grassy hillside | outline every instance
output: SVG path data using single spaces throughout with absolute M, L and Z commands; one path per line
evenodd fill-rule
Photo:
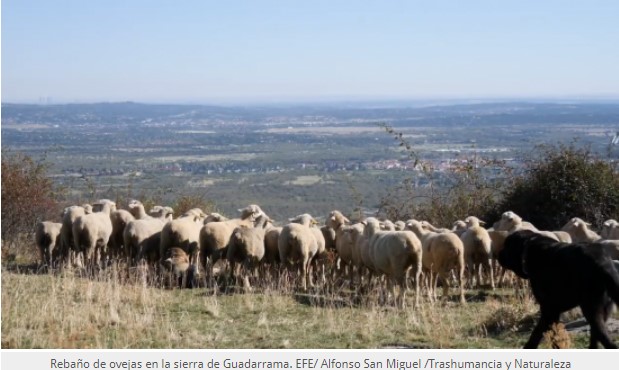
M 460 306 L 455 299 L 434 303 L 424 301 L 418 309 L 412 307 L 413 297 L 408 295 L 408 308 L 401 310 L 378 302 L 378 290 L 362 296 L 356 296 L 346 289 L 331 293 L 316 291 L 304 295 L 287 288 L 276 290 L 273 283 L 251 294 L 233 293 L 213 295 L 213 291 L 204 288 L 189 290 L 156 288 L 111 269 L 95 280 L 79 277 L 72 273 L 54 274 L 28 274 L 4 267 L 2 273 L 2 348 L 378 348 L 396 346 L 419 348 L 518 348 L 525 342 L 535 321 L 537 308 L 529 297 L 517 298 L 512 289 L 500 289 L 494 292 L 468 291 L 466 306 Z M 586 347 L 587 335 L 570 333 L 573 347 Z

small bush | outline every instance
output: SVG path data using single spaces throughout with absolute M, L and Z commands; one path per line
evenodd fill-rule
M 60 221 L 60 208 L 56 200 L 52 181 L 47 175 L 47 164 L 43 161 L 38 162 L 29 156 L 21 153 L 15 153 L 3 152 L 1 164 L 1 232 L 3 251 L 3 256 L 19 241 L 32 241 L 33 231 L 37 222 L 45 220 Z

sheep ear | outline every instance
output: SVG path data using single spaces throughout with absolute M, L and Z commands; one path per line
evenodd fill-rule
M 361 225 L 362 223 L 365 227 L 366 226 L 368 225 L 366 220 L 361 221 Z
M 344 217 L 343 219 L 345 223 L 350 223 L 351 222 L 348 218 Z
M 334 215 L 331 215 L 330 220 L 332 221 L 336 221 L 336 219 Z
M 587 226 L 591 226 L 591 223 L 585 222 L 583 223 Z
M 481 225 L 485 225 L 487 223 L 485 221 L 479 220 L 479 224 Z

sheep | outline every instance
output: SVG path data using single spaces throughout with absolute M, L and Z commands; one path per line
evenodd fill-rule
M 434 226 L 430 223 L 427 221 L 421 221 L 421 226 L 425 229 L 434 232 L 440 233 L 444 233 L 453 232 L 452 230 L 445 228 L 439 228 Z
M 340 265 L 340 271 L 343 269 L 348 268 L 350 283 L 352 286 L 354 278 L 354 267 L 358 266 L 362 263 L 361 256 L 356 247 L 356 240 L 363 232 L 363 228 L 360 224 L 352 226 L 346 225 L 351 222 L 339 211 L 335 210 L 327 215 L 326 225 L 334 230 L 336 234 L 336 249 Z
M 372 264 L 376 271 L 385 274 L 389 279 L 396 305 L 403 308 L 405 304 L 405 296 L 407 288 L 406 280 L 409 272 L 412 266 L 415 288 L 415 306 L 419 305 L 419 283 L 422 265 L 422 246 L 420 241 L 414 233 L 410 231 L 383 231 L 379 222 L 376 218 L 370 217 L 363 221 L 364 227 L 364 235 L 368 242 Z M 400 291 L 399 296 L 395 297 L 395 284 L 399 287 Z
M 198 262 L 200 249 L 199 246 L 199 238 L 204 219 L 207 215 L 199 208 L 194 208 L 189 210 L 179 217 L 166 223 L 161 231 L 159 256 L 165 256 L 167 250 L 173 247 L 178 247 L 184 250 L 190 257 L 190 262 L 195 274 L 199 274 Z
M 147 219 L 152 217 L 150 215 L 146 213 L 143 203 L 137 200 L 131 200 L 128 205 L 129 211 L 135 219 Z
M 494 271 L 495 275 L 500 273 L 500 276 L 498 280 L 498 284 L 502 284 L 507 270 L 498 264 L 498 256 L 500 252 L 503 248 L 505 240 L 509 234 L 507 231 L 497 231 L 492 228 L 487 231 L 491 240 L 491 251 L 492 259 L 495 266 Z
M 396 228 L 394 223 L 391 221 L 387 219 L 381 222 L 380 221 L 380 226 L 381 230 L 386 231 L 395 231 Z
M 265 254 L 265 245 L 264 241 L 266 229 L 273 221 L 263 213 L 255 220 L 255 224 L 250 226 L 243 224 L 235 228 L 232 233 L 227 248 L 226 257 L 230 264 L 230 278 L 235 279 L 238 275 L 237 263 L 243 263 L 245 270 L 249 270 L 255 275 L 258 264 L 263 258 Z M 244 277 L 244 288 L 251 289 L 248 277 Z
M 449 287 L 449 272 L 456 268 L 456 275 L 459 285 L 459 294 L 461 303 L 465 303 L 463 278 L 465 266 L 464 259 L 464 246 L 462 241 L 456 234 L 449 232 L 439 233 L 428 230 L 423 227 L 421 222 L 414 220 L 409 220 L 407 223 L 407 228 L 415 233 L 422 243 L 422 262 L 424 269 L 432 273 L 430 281 L 430 296 L 434 299 L 438 277 L 442 278 L 443 288 L 443 297 L 447 298 Z
M 47 221 L 37 223 L 35 231 L 35 240 L 40 254 L 41 264 L 52 268 L 52 263 L 60 248 L 61 242 L 61 233 L 62 223 L 58 223 Z
M 269 264 L 273 265 L 280 262 L 279 256 L 279 252 L 278 243 L 279 236 L 282 230 L 282 227 L 277 227 L 271 226 L 266 229 L 264 240 L 265 248 L 265 252 L 264 261 Z
M 321 228 L 318 228 L 316 224 L 315 224 L 310 227 L 310 230 L 313 234 L 315 238 L 317 245 L 317 251 L 311 263 L 318 267 L 321 284 L 324 285 L 326 282 L 326 276 L 325 274 L 327 258 L 328 258 L 326 246 L 326 241 L 325 237 Z
M 112 226 L 112 235 L 111 235 L 108 247 L 110 250 L 110 254 L 116 257 L 124 252 L 126 255 L 126 245 L 124 244 L 124 240 L 123 233 L 127 224 L 131 221 L 135 220 L 134 216 L 131 212 L 121 209 L 113 211 L 110 215 Z
M 92 206 L 89 204 L 85 204 L 80 206 L 75 205 L 64 208 L 62 215 L 61 240 L 59 254 L 63 263 L 68 262 L 72 264 L 76 263 L 75 256 L 76 249 L 73 237 L 73 224 L 78 217 L 92 213 Z
M 601 233 L 601 237 L 604 239 L 619 240 L 619 222 L 613 219 L 609 219 L 604 222 L 602 228 Z
M 221 258 L 225 258 L 227 253 L 227 247 L 231 236 L 236 227 L 243 225 L 249 227 L 253 227 L 255 222 L 258 217 L 265 214 L 259 206 L 252 204 L 243 209 L 238 210 L 241 214 L 240 218 L 216 222 L 209 222 L 201 227 L 199 233 L 199 241 L 201 265 L 207 268 L 207 261 L 210 261 L 209 275 L 213 277 L 213 266 L 215 262 Z
M 554 235 L 553 239 L 557 238 L 557 241 L 565 243 L 572 243 L 572 239 L 570 234 L 564 231 L 552 231 L 552 232 Z
M 601 244 L 606 251 L 613 260 L 619 260 L 619 240 L 612 239 L 608 239 L 606 240 L 598 240 L 597 243 Z
M 400 220 L 399 220 L 394 223 L 396 232 L 397 231 L 404 231 L 406 228 L 406 223 L 404 221 Z
M 103 261 L 106 256 L 106 248 L 112 233 L 112 225 L 110 217 L 111 213 L 116 207 L 114 202 L 108 201 L 97 205 L 101 212 L 95 212 L 77 217 L 72 227 L 75 246 L 77 250 L 83 254 L 86 266 L 91 268 Z
M 334 229 L 326 225 L 324 225 L 320 228 L 322 233 L 325 240 L 325 249 L 328 251 L 332 251 L 336 250 L 336 233 Z
M 214 212 L 206 216 L 206 217 L 203 222 L 205 225 L 212 222 L 220 222 L 229 220 L 229 219 L 218 213 Z
M 151 211 L 156 217 L 142 215 L 143 218 L 130 221 L 126 226 L 123 233 L 124 246 L 127 252 L 127 256 L 133 264 L 138 264 L 146 255 L 149 262 L 153 263 L 160 259 L 160 254 L 161 232 L 165 225 L 169 215 L 173 214 L 173 210 L 169 207 L 157 207 Z
M 500 231 L 506 231 L 510 234 L 520 230 L 530 230 L 557 241 L 564 241 L 571 242 L 571 238 L 563 231 L 543 231 L 538 229 L 532 224 L 523 220 L 520 216 L 511 211 L 503 213 L 500 220 L 494 224 L 493 229 Z
M 578 217 L 574 217 L 567 222 L 562 228 L 561 231 L 567 232 L 571 237 L 573 243 L 588 242 L 594 242 L 600 240 L 601 236 L 596 233 L 588 228 L 591 224 L 587 223 Z
M 524 230 L 539 231 L 534 225 L 528 222 L 521 220 L 523 219 L 512 211 L 507 211 L 502 214 L 501 218 L 498 222 L 494 224 L 493 229 L 500 231 L 507 231 L 510 233 L 520 230 Z
M 170 272 L 172 277 L 177 279 L 177 286 L 183 288 L 194 284 L 193 277 L 193 270 L 190 264 L 189 256 L 180 248 L 173 247 L 167 250 L 166 259 L 161 262 Z
M 460 237 L 468 230 L 468 227 L 465 221 L 461 220 L 456 220 L 458 221 L 455 221 L 451 230 L 454 233 Z M 434 231 L 436 230 L 432 230 L 430 231 Z
M 302 289 L 306 291 L 308 285 L 313 287 L 312 276 L 311 277 L 312 270 L 311 261 L 318 252 L 318 244 L 314 233 L 309 228 L 318 223 L 310 214 L 303 214 L 288 220 L 291 222 L 283 227 L 278 240 L 278 246 L 281 262 L 287 265 L 298 264 L 301 268 Z
M 481 284 L 481 279 L 482 273 L 481 268 L 483 267 L 489 275 L 491 289 L 495 288 L 493 271 L 491 267 L 490 262 L 492 251 L 492 241 L 487 230 L 481 227 L 485 223 L 474 216 L 469 216 L 464 221 L 467 228 L 460 236 L 464 246 L 465 261 L 469 271 L 471 288 L 476 275 L 479 275 L 478 284 Z
M 368 238 L 364 229 L 363 235 L 357 239 L 356 248 L 359 252 L 363 266 L 368 273 L 367 285 L 370 285 L 373 276 L 377 271 L 372 258 L 371 254 L 371 250 Z

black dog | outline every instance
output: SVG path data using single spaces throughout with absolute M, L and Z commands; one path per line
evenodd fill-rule
M 611 312 L 613 300 L 619 306 L 619 274 L 615 269 L 613 262 L 602 246 L 596 243 L 562 243 L 528 230 L 515 232 L 506 238 L 503 249 L 499 254 L 498 259 L 500 264 L 522 278 L 530 280 L 533 293 L 540 306 L 541 316 L 524 348 L 537 348 L 545 331 L 554 323 L 558 322 L 561 313 L 579 305 L 591 328 L 590 348 L 597 348 L 598 340 L 606 348 L 618 348 L 609 337 L 605 324 Z

